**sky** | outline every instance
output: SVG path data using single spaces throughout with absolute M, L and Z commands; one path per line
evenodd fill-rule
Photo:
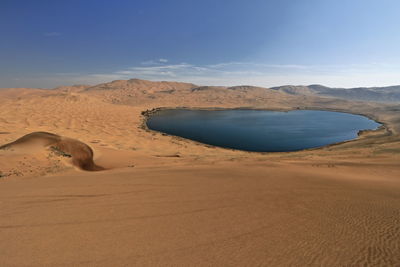
M 400 84 L 400 1 L 395 0 L 147 0 L 0 0 L 0 88 L 15 87 L 27 87 L 50 88 L 63 85 L 84 84 L 96 84 L 114 80 L 135 78 L 159 81 L 177 81 L 190 82 L 201 85 L 252 85 L 268 87 L 290 84 L 297 85 L 320 84 L 333 87 L 383 86 Z

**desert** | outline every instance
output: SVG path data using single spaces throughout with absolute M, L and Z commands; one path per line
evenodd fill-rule
M 188 266 L 237 267 L 248 266 L 349 267 L 400 266 L 400 0 L 302 0 L 203 0 L 199 1 L 169 0 L 134 1 L 130 0 L 0 0 L 0 267 L 57 267 Z
M 400 231 L 399 227 L 400 209 L 400 135 L 399 103 L 362 101 L 308 93 L 293 94 L 280 90 L 249 86 L 231 87 L 201 87 L 188 83 L 151 81 L 132 79 L 115 81 L 92 86 L 66 86 L 50 90 L 32 89 L 0 89 L 0 136 L 0 208 L 1 212 L 0 227 L 0 266 L 75 266 L 84 265 L 101 266 L 208 265 L 219 266 L 258 265 L 333 266 L 377 265 L 396 266 L 400 261 Z M 231 108 L 250 107 L 256 109 L 280 110 L 303 109 L 332 110 L 364 115 L 384 124 L 378 130 L 362 132 L 356 140 L 319 148 L 295 152 L 257 153 L 215 147 L 149 130 L 144 124 L 149 111 L 162 107 L 211 108 Z

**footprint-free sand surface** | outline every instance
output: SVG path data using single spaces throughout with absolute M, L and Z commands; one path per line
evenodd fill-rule
M 92 86 L 61 87 L 51 90 L 27 89 L 0 89 L 0 146 L 8 144 L 0 149 L 0 266 L 261 266 L 396 266 L 400 264 L 400 104 L 356 102 L 311 96 L 297 96 L 262 88 L 250 87 L 198 87 L 192 84 L 128 80 Z M 319 149 L 288 153 L 252 153 L 213 147 L 147 130 L 143 125 L 145 118 L 141 112 L 159 107 L 222 108 L 245 107 L 282 110 L 291 109 L 313 109 L 336 110 L 366 115 L 385 124 L 385 128 L 372 132 L 364 132 L 357 140 Z M 92 160 L 96 171 L 85 171 L 85 163 Z M 34 134 L 16 142 L 22 136 L 35 132 L 44 132 L 56 135 Z

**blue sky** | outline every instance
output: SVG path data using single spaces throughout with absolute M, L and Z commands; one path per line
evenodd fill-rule
M 309 84 L 318 83 L 330 86 L 352 87 L 359 86 L 378 86 L 400 84 L 400 1 L 394 0 L 199 0 L 151 0 L 141 1 L 129 0 L 0 0 L 0 87 L 50 87 L 75 84 L 93 84 L 119 79 L 139 78 L 153 80 L 171 80 L 191 82 L 203 85 L 231 85 L 248 84 L 268 87 L 286 84 Z

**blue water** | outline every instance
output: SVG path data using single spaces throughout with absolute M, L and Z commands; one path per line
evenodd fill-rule
M 359 130 L 376 129 L 380 124 L 364 116 L 338 112 L 307 110 L 298 110 L 286 112 L 258 110 L 198 110 L 173 109 L 160 111 L 151 116 L 147 121 L 148 128 L 165 133 L 182 137 L 211 145 L 248 151 L 267 152 L 286 152 L 319 147 L 356 138 Z

